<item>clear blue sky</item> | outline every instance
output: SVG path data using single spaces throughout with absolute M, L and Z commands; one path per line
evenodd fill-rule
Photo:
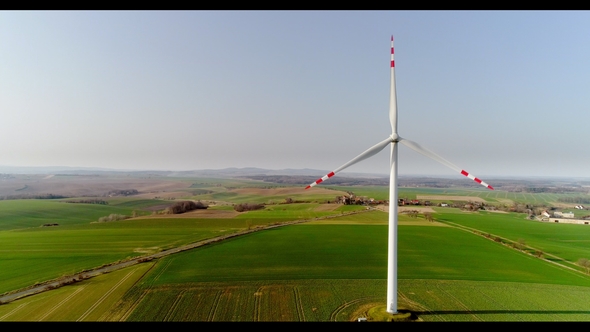
M 334 169 L 392 133 L 388 122 L 390 35 L 395 38 L 399 134 L 419 143 L 485 180 L 485 176 L 590 176 L 590 154 L 586 152 L 590 138 L 590 11 L 144 11 L 0 11 L 0 166 L 77 166 L 125 169 L 180 170 L 237 167 Z M 400 145 L 399 174 L 451 175 L 455 172 Z M 388 173 L 389 157 L 388 148 L 375 157 L 347 169 L 351 172 Z

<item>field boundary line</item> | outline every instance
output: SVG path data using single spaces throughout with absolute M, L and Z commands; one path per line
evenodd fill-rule
M 111 294 L 123 283 L 133 274 L 137 271 L 136 270 L 132 270 L 126 275 L 102 296 L 89 308 L 75 321 L 81 321 L 85 318 L 99 305 Z
M 305 317 L 304 310 L 301 300 L 301 298 L 298 287 L 297 286 L 293 286 L 293 290 L 295 302 L 296 307 L 300 322 L 304 322 L 305 321 Z
M 261 304 L 262 290 L 264 286 L 260 286 L 257 290 L 254 295 L 254 297 L 255 295 L 254 320 L 259 322 L 260 320 L 260 308 Z
M 350 301 L 344 303 L 337 307 L 330 315 L 329 321 L 333 321 L 335 322 L 339 313 L 343 311 L 345 309 L 351 306 L 360 302 L 365 301 L 372 299 L 376 298 L 375 297 L 369 296 L 370 297 L 365 297 L 354 299 Z
M 38 321 L 41 321 L 56 310 L 61 306 L 68 301 L 74 296 L 86 287 L 84 286 L 82 286 L 77 289 L 71 294 L 61 301 L 54 307 L 38 319 Z
M 477 321 L 484 321 L 483 319 L 478 316 L 473 312 L 462 302 L 455 296 L 443 288 L 440 282 L 435 283 L 436 287 L 436 288 L 444 294 L 448 294 L 446 295 L 451 298 L 461 307 L 465 310 L 465 314 L 467 314 L 471 316 Z
M 137 285 L 146 274 L 153 269 L 156 264 L 155 262 L 152 266 L 147 269 L 128 289 L 123 296 L 126 294 Z M 124 317 L 128 317 L 130 313 L 129 310 L 134 310 L 135 308 L 135 304 L 137 300 L 130 304 L 130 305 L 121 315 L 118 320 L 121 321 Z M 103 321 L 107 319 L 109 315 L 109 311 L 107 311 L 97 320 L 99 321 Z M 141 297 L 143 293 L 139 295 L 137 297 Z M 116 303 L 115 306 L 117 305 Z
M 21 304 L 12 310 L 1 317 L 0 316 L 0 321 L 3 320 L 14 313 L 19 310 L 23 307 L 28 304 L 28 302 L 26 303 Z
M 216 294 L 212 305 L 208 316 L 207 321 L 212 322 L 217 310 L 220 300 L 222 291 L 220 289 Z
M 411 300 L 406 294 L 401 291 L 398 290 L 398 298 L 400 298 L 404 301 L 412 308 L 414 308 L 431 313 L 433 312 L 427 307 L 418 302 Z
M 166 264 L 161 269 L 153 279 L 152 282 L 152 284 L 159 279 L 159 278 L 167 269 L 171 263 L 175 259 L 169 259 Z
M 482 292 L 480 288 L 476 288 L 476 291 L 483 297 L 487 298 L 488 301 L 498 306 L 499 307 L 506 309 L 504 310 L 509 310 L 507 307 L 500 302 L 497 301 L 487 294 L 483 292 Z M 520 321 L 526 321 L 519 315 L 517 315 L 516 318 Z
M 139 304 L 147 295 L 150 291 L 151 290 L 147 289 L 142 292 L 137 299 L 127 311 L 127 312 L 124 313 L 119 320 L 120 321 L 126 321 L 128 317 L 132 314 Z
M 163 320 L 164 321 L 169 321 L 170 317 L 171 317 L 178 306 L 179 302 L 181 301 L 184 296 L 184 295 L 186 292 L 186 290 L 181 290 L 173 303 L 170 307 Z

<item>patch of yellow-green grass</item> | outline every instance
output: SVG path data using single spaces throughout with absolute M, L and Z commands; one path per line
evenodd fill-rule
M 345 215 L 337 217 L 309 222 L 305 224 L 311 225 L 316 224 L 364 224 L 387 224 L 388 220 L 387 213 L 376 210 L 373 211 L 356 213 L 356 214 Z
M 497 282 L 492 281 L 486 282 L 451 280 L 400 280 L 399 297 L 412 306 L 411 311 L 423 321 L 485 321 L 489 322 L 502 321 L 590 321 L 590 305 L 587 299 L 590 294 L 590 288 L 581 286 L 557 285 L 523 283 Z
M 411 321 L 415 319 L 410 311 L 398 308 L 397 312 L 392 314 L 386 311 L 386 307 L 385 303 L 380 305 L 372 306 L 367 311 L 367 320 L 375 322 L 406 322 Z
M 306 223 L 310 225 L 315 224 L 347 224 L 368 225 L 372 224 L 377 225 L 388 224 L 388 213 L 380 210 L 373 210 L 371 211 L 363 211 L 360 213 L 313 221 Z M 431 226 L 448 227 L 448 225 L 439 222 L 426 220 L 422 214 L 414 218 L 407 214 L 400 213 L 398 216 L 398 225 L 425 226 Z
M 0 321 L 100 321 L 114 304 L 121 299 L 122 295 L 141 278 L 154 263 L 144 263 L 99 276 L 73 284 L 17 300 L 0 306 Z
M 126 299 L 132 307 L 122 306 L 129 314 L 127 321 L 214 321 L 219 322 L 244 321 L 355 321 L 363 316 L 369 321 L 525 321 L 588 321 L 590 317 L 590 307 L 587 299 L 590 292 L 590 287 L 576 286 L 487 281 L 399 279 L 397 314 L 391 315 L 385 311 L 386 279 L 336 279 L 316 280 L 279 280 L 236 282 L 212 282 L 157 286 L 142 290 Z

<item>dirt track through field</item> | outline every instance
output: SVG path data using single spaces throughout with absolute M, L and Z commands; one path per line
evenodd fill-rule
M 466 201 L 479 202 L 483 202 L 485 203 L 486 201 L 480 197 L 472 196 L 462 196 L 440 195 L 416 195 L 417 199 L 422 200 L 426 200 L 459 201 Z

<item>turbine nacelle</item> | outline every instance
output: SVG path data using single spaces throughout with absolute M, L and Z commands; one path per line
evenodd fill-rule
M 376 154 L 392 143 L 401 143 L 421 154 L 434 160 L 467 177 L 489 189 L 494 190 L 492 186 L 483 181 L 466 171 L 438 155 L 415 142 L 401 137 L 397 134 L 392 134 L 391 136 L 375 145 L 343 165 L 307 186 L 306 190 L 332 177 L 337 173 L 351 166 Z

